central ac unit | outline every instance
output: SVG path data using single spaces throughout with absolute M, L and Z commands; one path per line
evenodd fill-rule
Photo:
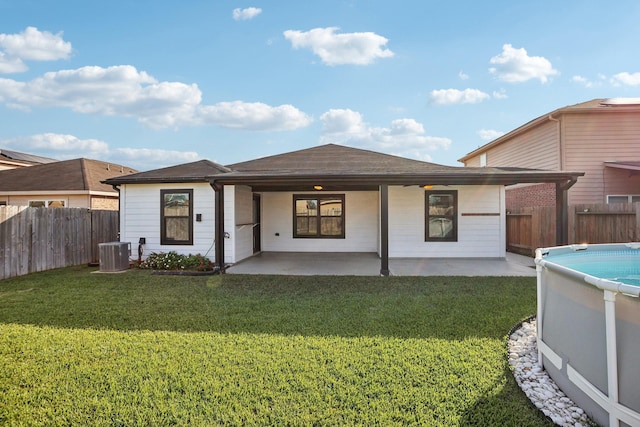
M 131 244 L 128 242 L 109 242 L 107 243 L 99 243 L 99 250 L 100 272 L 116 272 L 125 270 L 129 268 L 129 261 Z

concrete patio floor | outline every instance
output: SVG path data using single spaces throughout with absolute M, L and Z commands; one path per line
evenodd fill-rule
M 263 252 L 233 265 L 225 271 L 229 274 L 263 274 L 286 275 L 343 275 L 378 276 L 380 271 L 380 260 L 376 253 L 302 253 L 280 252 Z M 392 276 L 536 276 L 534 258 L 508 253 L 505 259 L 491 258 L 390 258 L 389 267 Z

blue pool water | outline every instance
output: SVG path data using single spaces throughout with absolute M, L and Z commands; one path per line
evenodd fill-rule
M 607 279 L 620 282 L 634 286 L 640 286 L 640 250 L 590 250 L 578 251 L 560 254 L 552 254 L 544 259 L 550 260 L 549 261 L 595 277 Z

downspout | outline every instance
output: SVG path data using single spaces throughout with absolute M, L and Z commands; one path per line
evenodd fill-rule
M 561 182 L 556 182 L 555 189 L 556 193 L 556 246 L 568 245 L 568 190 L 577 182 L 577 178 L 573 178 L 563 183 Z
M 118 226 L 117 237 L 119 242 L 120 240 L 120 228 L 121 224 L 120 222 L 121 220 L 122 202 L 119 185 L 115 184 L 112 184 L 112 188 L 118 193 Z
M 568 196 L 567 192 L 569 188 L 573 186 L 577 181 L 575 179 L 563 184 L 561 183 L 556 183 L 556 244 L 560 246 L 568 244 Z M 548 120 L 557 123 L 558 157 L 559 162 L 558 166 L 558 170 L 564 170 L 563 142 L 561 120 L 554 118 L 552 114 L 548 114 Z
M 215 216 L 214 234 L 215 256 L 215 263 L 218 267 L 221 275 L 225 272 L 224 257 L 224 198 L 224 185 L 218 183 L 212 180 L 209 183 L 215 194 L 214 206 Z
M 557 123 L 558 146 L 558 157 L 559 161 L 558 170 L 563 170 L 565 166 L 564 165 L 563 146 L 563 142 L 561 124 L 561 120 L 554 118 L 550 113 L 548 116 L 548 120 Z

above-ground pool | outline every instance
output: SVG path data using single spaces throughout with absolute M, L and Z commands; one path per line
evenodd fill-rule
M 536 255 L 538 294 L 537 332 L 539 360 L 550 376 L 567 395 L 578 404 L 595 420 L 602 425 L 617 426 L 621 425 L 640 426 L 640 297 L 640 243 L 579 245 L 538 249 Z

